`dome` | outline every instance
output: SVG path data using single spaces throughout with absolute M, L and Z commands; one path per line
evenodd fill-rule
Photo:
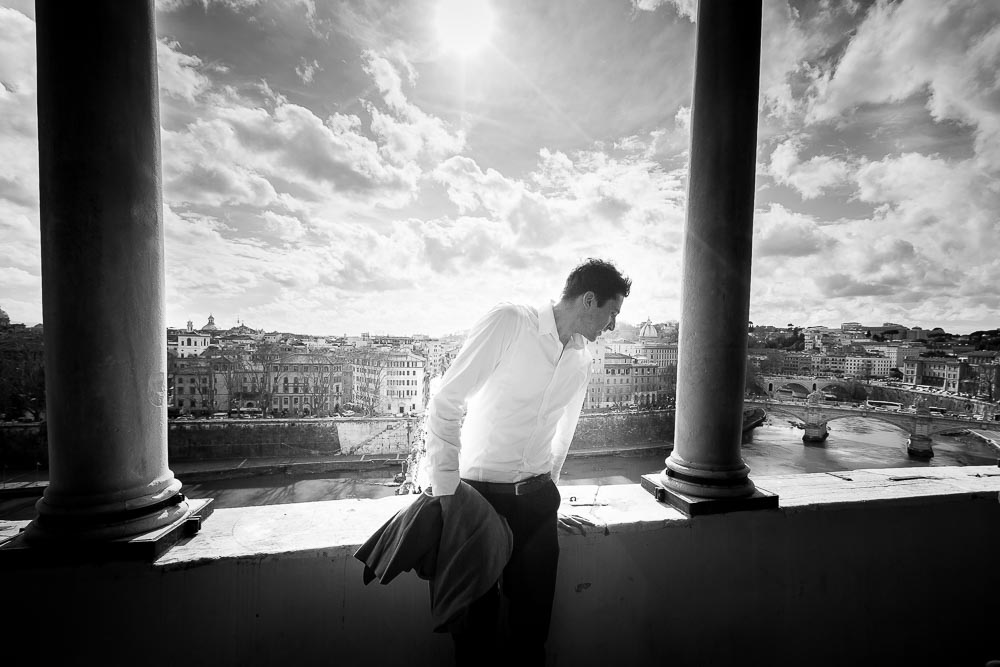
M 657 338 L 659 334 L 649 318 L 647 321 L 641 324 L 637 335 L 641 338 Z
M 218 329 L 215 323 L 213 315 L 210 314 L 208 318 L 208 323 L 201 328 L 202 331 L 217 331 Z

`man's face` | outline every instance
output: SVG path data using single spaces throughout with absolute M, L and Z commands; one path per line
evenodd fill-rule
M 602 306 L 598 306 L 596 294 L 592 296 L 593 301 L 589 309 L 586 327 L 582 333 L 588 340 L 593 341 L 604 331 L 611 331 L 615 329 L 616 318 L 620 311 L 625 297 L 619 294 L 607 300 Z

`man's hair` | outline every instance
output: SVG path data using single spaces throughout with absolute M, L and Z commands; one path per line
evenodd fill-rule
M 611 263 L 600 259 L 590 258 L 572 270 L 567 279 L 561 297 L 566 300 L 571 300 L 589 291 L 593 291 L 597 298 L 597 306 L 602 306 L 610 299 L 619 294 L 626 298 L 629 294 L 632 281 L 625 276 Z

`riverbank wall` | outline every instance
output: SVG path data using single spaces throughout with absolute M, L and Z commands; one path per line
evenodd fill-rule
M 168 455 L 171 462 L 220 459 L 286 457 L 327 459 L 340 455 L 379 457 L 406 456 L 422 436 L 422 423 L 420 418 L 326 418 L 322 419 L 209 420 L 175 421 L 168 424 Z M 653 446 L 672 447 L 674 410 L 657 410 L 634 413 L 594 413 L 581 415 L 571 447 L 571 454 L 611 450 L 622 451 Z M 19 469 L 48 468 L 46 423 L 0 425 L 0 464 L 12 470 Z

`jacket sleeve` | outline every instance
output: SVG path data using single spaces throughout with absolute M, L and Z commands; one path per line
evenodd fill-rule
M 477 393 L 497 367 L 515 339 L 521 318 L 516 307 L 508 304 L 501 304 L 494 308 L 473 327 L 459 353 L 447 371 L 437 392 L 430 402 L 426 447 L 428 480 L 434 496 L 453 495 L 460 481 L 459 462 L 461 425 L 468 399 Z

